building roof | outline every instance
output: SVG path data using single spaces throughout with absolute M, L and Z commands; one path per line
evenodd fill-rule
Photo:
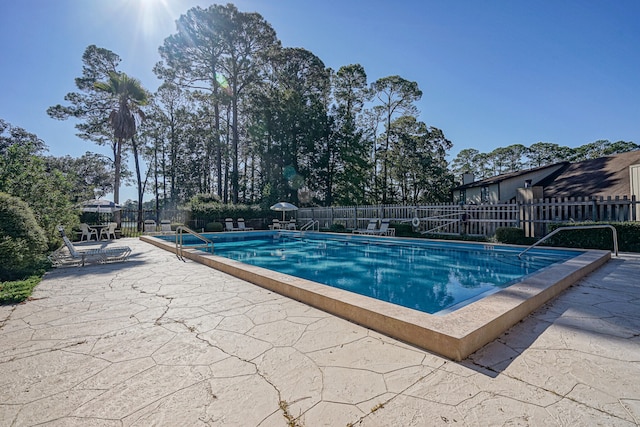
M 630 196 L 630 177 L 629 166 L 640 163 L 640 149 L 629 152 L 571 164 L 554 178 L 544 180 L 538 184 L 544 186 L 544 197 L 578 197 L 601 196 Z
M 531 173 L 538 172 L 543 170 L 552 168 L 556 168 L 560 165 L 568 166 L 571 164 L 568 162 L 563 162 L 550 165 L 540 166 L 540 167 L 498 175 L 459 186 L 454 188 L 453 191 L 463 190 L 468 188 L 481 187 L 499 183 L 509 179 L 520 177 Z M 537 183 L 533 183 L 533 185 L 538 185 Z

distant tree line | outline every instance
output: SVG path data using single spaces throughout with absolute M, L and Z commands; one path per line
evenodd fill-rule
M 176 33 L 167 37 L 160 48 L 161 60 L 153 69 L 163 82 L 153 94 L 144 89 L 141 82 L 121 71 L 119 55 L 91 44 L 83 54 L 81 75 L 75 79 L 77 90 L 66 95 L 64 105 L 51 106 L 46 112 L 55 119 L 75 119 L 79 137 L 110 148 L 111 156 L 87 153 L 79 158 L 45 156 L 46 146 L 37 136 L 0 119 L 0 191 L 23 198 L 32 206 L 53 239 L 57 220 L 47 206 L 56 206 L 64 222 L 77 203 L 113 192 L 118 203 L 121 182 L 135 183 L 139 199 L 127 206 L 162 209 L 183 206 L 195 198 L 238 204 L 259 204 L 265 207 L 283 199 L 302 206 L 394 203 L 409 204 L 447 201 L 462 172 L 473 172 L 478 179 L 561 161 L 578 161 L 640 148 L 634 142 L 597 141 L 574 149 L 540 141 L 528 147 L 517 144 L 484 153 L 474 149 L 462 149 L 449 166 L 446 157 L 452 145 L 441 130 L 418 120 L 417 102 L 423 94 L 416 83 L 394 75 L 368 82 L 364 68 L 358 64 L 346 65 L 335 70 L 325 67 L 320 58 L 302 48 L 283 48 L 271 26 L 258 13 L 243 13 L 231 5 L 191 9 L 179 19 Z M 153 202 L 142 203 L 144 193 L 153 194 Z M 133 170 L 128 169 L 128 159 L 133 159 Z
M 80 138 L 111 147 L 113 154 L 115 198 L 118 202 L 119 177 L 125 170 L 123 159 L 132 154 L 136 167 L 135 174 L 140 206 L 144 191 L 153 193 L 158 206 L 178 206 L 198 194 L 213 194 L 222 202 L 269 205 L 280 200 L 306 205 L 389 203 L 420 203 L 447 200 L 453 180 L 445 157 L 452 145 L 441 130 L 418 121 L 416 103 L 423 94 L 416 83 L 397 76 L 384 77 L 369 84 L 364 68 L 358 64 L 346 65 L 336 71 L 326 67 L 319 57 L 304 49 L 282 47 L 273 28 L 258 13 L 244 13 L 230 4 L 192 8 L 178 20 L 176 33 L 166 38 L 160 49 L 161 60 L 153 69 L 163 83 L 155 93 L 147 93 L 139 82 L 118 70 L 120 59 L 114 52 L 91 45 L 84 52 L 82 75 L 75 80 L 78 91 L 66 95 L 67 104 L 49 107 L 49 116 L 59 119 L 76 118 Z M 149 166 L 145 172 L 140 169 L 141 158 Z
M 554 143 L 542 142 L 535 143 L 528 147 L 520 144 L 516 144 L 498 148 L 488 153 L 483 153 L 476 149 L 468 148 L 460 151 L 451 163 L 451 170 L 456 178 L 456 183 L 460 183 L 463 173 L 473 173 L 476 179 L 483 179 L 506 173 L 544 166 L 564 161 L 577 162 L 640 149 L 640 145 L 633 142 L 622 141 L 612 142 L 605 140 L 599 140 L 574 148 L 566 147 Z

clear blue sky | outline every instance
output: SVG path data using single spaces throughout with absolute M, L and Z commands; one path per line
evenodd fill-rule
M 273 27 L 284 46 L 306 48 L 336 70 L 343 65 L 362 63 L 370 81 L 396 74 L 417 82 L 424 94 L 418 105 L 422 122 L 442 129 L 454 145 L 451 157 L 463 148 L 475 148 L 483 152 L 516 143 L 528 145 L 541 141 L 574 147 L 601 139 L 640 142 L 640 1 L 636 0 L 481 0 L 417 0 L 413 1 L 343 0 L 240 0 L 232 2 L 243 12 L 259 12 Z M 47 107 L 64 102 L 64 94 L 75 90 L 74 78 L 81 75 L 81 56 L 87 46 L 92 44 L 112 50 L 122 58 L 120 69 L 139 79 L 152 92 L 159 84 L 151 70 L 159 59 L 158 48 L 166 37 L 175 32 L 175 20 L 193 6 L 206 7 L 216 2 L 192 0 L 22 0 L 0 2 L 0 118 L 38 135 L 49 146 L 50 154 L 79 156 L 87 151 L 108 153 L 105 149 L 75 137 L 74 121 L 59 122 L 46 116 Z M 133 189 L 122 189 L 122 200 L 136 197 Z

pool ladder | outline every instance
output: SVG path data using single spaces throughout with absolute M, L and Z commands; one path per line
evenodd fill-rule
M 197 245 L 189 245 L 190 248 L 198 249 L 202 249 L 204 248 L 211 253 L 213 253 L 214 246 L 213 242 L 197 232 L 192 230 L 185 226 L 178 226 L 175 233 L 176 239 L 176 255 L 180 260 L 184 261 L 183 253 L 184 243 L 183 239 L 185 234 L 193 235 L 204 243 Z
M 617 231 L 612 225 L 602 224 L 600 225 L 594 225 L 574 226 L 560 227 L 554 230 L 518 254 L 518 258 L 534 247 L 561 231 L 568 230 L 593 229 L 598 228 L 608 228 L 612 230 L 613 236 L 613 243 L 615 256 L 618 256 L 618 246 Z
M 317 225 L 317 230 L 319 233 L 320 229 L 320 224 L 318 220 L 311 220 L 305 224 L 301 227 L 300 226 L 300 231 L 307 231 L 309 230 L 314 231 Z

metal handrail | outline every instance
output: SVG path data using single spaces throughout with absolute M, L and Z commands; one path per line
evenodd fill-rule
M 427 234 L 439 229 L 461 221 L 458 219 L 452 219 L 448 222 L 446 223 L 431 229 L 423 232 L 421 232 L 422 235 Z
M 320 224 L 318 220 L 312 220 L 304 224 L 300 229 L 300 231 L 305 231 L 311 229 L 312 231 L 314 230 L 316 225 L 317 225 L 318 229 L 319 232 L 320 230 Z
M 183 235 L 186 233 L 194 236 L 206 243 L 203 245 L 189 246 L 195 248 L 205 248 L 213 254 L 214 243 L 210 240 L 203 236 L 199 233 L 185 226 L 178 226 L 176 229 L 176 254 L 178 258 L 184 261 L 182 254 L 183 250 Z
M 519 258 L 525 253 L 545 240 L 561 231 L 568 230 L 586 229 L 605 228 L 610 228 L 613 234 L 613 238 L 614 250 L 615 256 L 618 256 L 618 247 L 617 230 L 612 225 L 604 224 L 598 225 L 586 225 L 580 226 L 560 227 L 554 230 L 530 246 L 519 254 L 518 255 Z

